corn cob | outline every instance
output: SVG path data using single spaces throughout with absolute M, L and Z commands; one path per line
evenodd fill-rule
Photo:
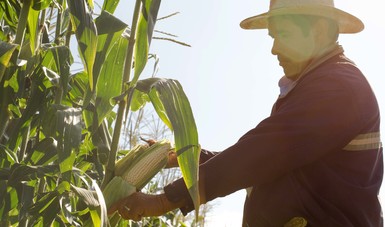
M 150 146 L 146 145 L 140 145 L 131 150 L 128 154 L 117 162 L 115 166 L 115 176 L 107 185 L 103 192 L 105 199 L 107 208 L 118 200 L 128 196 L 137 190 L 141 190 L 167 163 L 168 157 L 168 153 L 171 149 L 171 145 L 169 141 L 163 140 L 164 141 L 159 141 Z
M 138 157 L 138 155 L 144 152 L 150 146 L 147 144 L 140 144 L 136 146 L 131 150 L 122 158 L 118 160 L 115 164 L 114 175 L 117 176 L 121 176 L 125 174 L 132 166 L 136 157 Z

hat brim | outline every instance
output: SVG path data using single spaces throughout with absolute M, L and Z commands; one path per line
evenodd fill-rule
M 332 19 L 336 21 L 339 27 L 339 33 L 358 33 L 364 29 L 364 25 L 362 21 L 358 18 L 348 13 L 333 7 L 323 6 L 299 6 L 297 7 L 291 7 L 274 9 L 266 13 L 261 14 L 248 18 L 244 20 L 240 23 L 241 28 L 246 29 L 264 29 L 268 28 L 268 18 L 273 16 L 288 15 L 298 14 L 305 15 L 309 15 L 320 16 Z

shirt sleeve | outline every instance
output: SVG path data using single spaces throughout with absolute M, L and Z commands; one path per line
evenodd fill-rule
M 199 163 L 200 161 L 200 164 L 204 163 L 215 156 L 219 154 L 220 152 L 209 151 L 205 149 L 201 149 L 200 158 Z

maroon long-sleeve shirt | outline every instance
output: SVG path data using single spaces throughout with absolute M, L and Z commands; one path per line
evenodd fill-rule
M 294 217 L 304 217 L 310 226 L 333 226 L 354 227 L 382 226 L 383 222 L 378 197 L 383 175 L 382 147 L 379 140 L 380 114 L 376 99 L 366 79 L 357 67 L 343 55 L 342 48 L 322 61 L 302 76 L 288 93 L 277 100 L 270 117 L 265 119 L 239 139 L 237 143 L 219 153 L 202 152 L 199 179 L 207 201 L 228 195 L 240 189 L 249 188 L 245 202 L 243 226 L 282 226 Z M 174 201 L 185 199 L 190 201 L 181 211 L 187 212 L 193 209 L 187 189 L 182 178 L 165 187 L 165 193 L 169 200 Z

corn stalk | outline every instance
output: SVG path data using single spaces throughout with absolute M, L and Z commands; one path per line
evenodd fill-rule
M 123 98 L 119 103 L 115 128 L 114 127 L 114 132 L 111 146 L 111 150 L 109 156 L 104 179 L 101 187 L 104 189 L 110 180 L 113 178 L 114 174 L 116 155 L 118 150 L 121 132 L 126 109 L 130 102 L 131 98 L 130 96 L 127 98 Z M 135 44 L 135 35 L 141 7 L 141 0 L 136 0 L 134 11 L 134 14 L 132 20 L 132 26 L 130 34 L 129 46 L 127 52 L 124 70 L 124 74 L 123 79 L 124 82 L 129 81 L 131 73 L 133 58 L 133 52 Z M 122 89 L 126 88 L 125 83 Z

